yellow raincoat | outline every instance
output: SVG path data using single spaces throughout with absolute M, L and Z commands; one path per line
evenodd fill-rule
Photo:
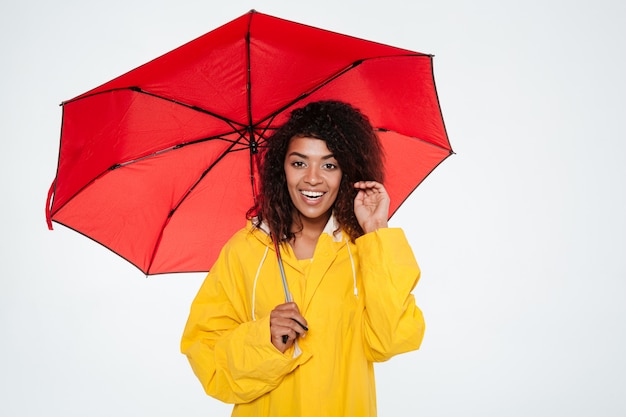
M 362 236 L 352 244 L 341 231 L 334 235 L 330 226 L 319 238 L 312 260 L 298 260 L 290 248 L 281 250 L 288 283 L 294 301 L 307 321 L 309 330 L 304 338 L 298 338 L 299 353 L 292 347 L 283 354 L 271 344 L 269 318 L 274 307 L 286 302 L 274 247 L 267 234 L 250 224 L 235 234 L 225 246 L 194 300 L 180 346 L 207 393 L 224 402 L 235 404 L 232 416 L 376 416 L 376 403 L 373 362 L 384 361 L 397 354 L 420 348 L 425 328 L 423 317 L 411 293 L 419 278 L 420 272 L 411 250 L 401 229 L 382 229 Z

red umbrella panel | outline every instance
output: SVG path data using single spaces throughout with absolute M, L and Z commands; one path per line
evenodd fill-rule
M 286 120 L 291 110 L 312 101 L 331 99 L 349 102 L 366 114 L 380 135 L 386 154 L 386 187 L 392 199 L 391 215 L 437 165 L 452 153 L 442 117 L 434 81 L 431 56 L 308 26 L 252 11 L 168 53 L 62 104 L 63 112 L 58 167 L 46 207 L 49 228 L 55 222 L 76 230 L 112 250 L 148 274 L 209 271 L 226 239 L 245 224 L 245 212 L 253 205 L 260 152 L 272 131 Z

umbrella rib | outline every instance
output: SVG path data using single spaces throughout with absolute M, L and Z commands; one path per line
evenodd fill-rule
M 258 123 L 255 127 L 255 129 L 261 129 L 261 131 L 258 136 L 262 139 L 267 140 L 265 136 L 269 129 L 270 130 L 277 130 L 277 128 L 276 127 L 272 127 L 275 119 L 279 113 L 275 113 L 265 120 L 267 123 L 261 128 L 260 127 L 260 123 L 261 125 L 262 121 Z
M 256 186 L 255 179 L 255 160 L 258 166 L 259 161 L 257 156 L 258 152 L 258 143 L 255 136 L 255 131 L 253 123 L 252 108 L 252 102 L 251 51 L 251 29 L 253 17 L 255 13 L 250 13 L 247 28 L 245 39 L 246 49 L 246 68 L 247 72 L 246 76 L 247 102 L 247 106 L 249 145 L 250 152 L 249 157 L 250 183 L 254 203 L 256 206 L 257 200 Z
M 137 86 L 131 86 L 127 87 L 122 87 L 101 91 L 91 94 L 82 96 L 62 102 L 61 106 L 80 100 L 98 95 L 117 91 L 128 90 L 146 95 L 178 105 L 212 116 L 225 122 L 234 129 L 236 130 L 236 126 L 245 127 L 245 125 L 213 112 L 198 106 L 182 102 L 182 101 L 152 93 Z
M 379 127 L 376 128 L 374 128 L 375 131 L 384 133 L 386 132 L 390 132 L 398 134 L 414 140 L 422 142 L 426 144 L 440 149 L 445 150 L 451 155 L 456 153 L 450 148 L 433 142 L 426 139 L 420 138 L 418 137 L 405 135 L 398 131 Z
M 283 106 L 279 108 L 263 119 L 258 122 L 255 126 L 257 126 L 265 122 L 269 119 L 272 119 L 296 103 L 304 99 L 315 92 L 322 88 L 329 83 L 335 79 L 339 77 L 345 73 L 361 64 L 365 60 L 358 60 L 334 74 L 316 86 L 309 90 L 302 93 L 294 99 L 288 102 Z
M 243 147 L 238 149 L 232 149 L 239 144 L 241 139 L 245 139 L 245 136 L 238 131 L 240 136 L 240 140 L 229 139 L 225 138 L 220 135 L 201 139 L 189 142 L 183 143 L 145 155 L 140 157 L 115 164 L 107 168 L 95 176 L 77 191 L 61 206 L 53 210 L 57 213 L 74 198 L 87 188 L 97 180 L 109 172 L 126 166 L 135 163 L 172 151 L 191 145 L 213 140 L 221 140 L 232 143 L 218 160 L 222 158 L 226 154 L 230 152 L 235 152 L 248 149 L 248 145 L 243 145 Z M 53 221 L 57 222 L 56 220 L 52 220 L 53 215 L 52 208 L 49 204 L 48 206 L 50 220 L 47 225 L 50 227 L 50 222 Z M 56 186 L 56 177 L 53 186 Z M 213 163 L 211 167 L 215 165 Z M 49 197 L 51 200 L 52 196 Z
M 236 130 L 235 125 L 243 127 L 244 125 L 228 118 L 195 105 L 188 104 L 178 100 L 166 97 L 144 90 L 139 87 L 129 87 L 130 90 L 133 91 L 151 96 L 152 97 L 171 102 L 172 103 L 206 114 L 221 120 L 225 122 L 234 129 Z
M 252 91 L 251 68 L 251 38 L 251 30 L 252 18 L 253 14 L 251 12 L 248 22 L 247 30 L 245 38 L 246 46 L 246 68 L 247 72 L 246 77 L 247 103 L 247 111 L 249 132 L 253 142 L 252 119 Z
M 228 139 L 220 135 L 208 137 L 178 144 L 140 157 L 115 164 L 108 168 L 107 171 L 113 170 L 122 167 L 138 162 L 172 151 L 177 150 L 192 145 L 202 143 L 213 140 L 222 140 L 226 142 L 230 142 L 231 144 L 225 152 L 226 153 L 239 150 L 244 150 L 248 148 L 248 145 L 241 149 L 232 149 L 235 145 L 240 144 L 239 140 Z M 244 138 L 244 136 L 240 134 L 240 138 Z
M 231 144 L 216 160 L 212 162 L 210 166 L 206 168 L 195 182 L 185 193 L 174 207 L 170 210 L 162 227 L 161 228 L 150 259 L 150 264 L 147 269 L 147 274 L 150 274 L 150 269 L 154 260 L 161 243 L 165 229 L 173 216 L 178 209 L 191 193 L 211 170 L 218 163 L 227 155 L 238 142 L 234 140 Z
M 279 108 L 255 124 L 257 126 L 269 120 L 274 118 L 279 114 L 283 112 L 288 108 L 292 106 L 296 103 L 303 100 L 309 96 L 343 75 L 349 71 L 368 61 L 376 59 L 396 57 L 402 56 L 413 57 L 426 57 L 432 60 L 432 55 L 417 53 L 406 53 L 408 54 L 403 54 L 384 56 L 379 56 L 360 59 L 353 62 L 321 82 L 309 90 L 302 93 L 294 99 L 288 102 L 283 106 Z

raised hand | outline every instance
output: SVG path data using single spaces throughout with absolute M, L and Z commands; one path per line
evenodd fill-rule
M 387 222 L 388 218 L 390 203 L 390 199 L 386 190 L 382 184 L 375 181 L 359 181 L 354 184 L 354 187 L 359 190 L 354 201 L 354 211 L 361 228 L 367 233 L 374 231 L 380 228 L 384 228 L 388 226 Z

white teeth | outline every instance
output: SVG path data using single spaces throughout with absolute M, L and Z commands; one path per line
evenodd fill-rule
M 318 198 L 325 194 L 322 192 L 305 191 L 301 191 L 301 195 L 302 193 L 305 197 L 312 198 Z

